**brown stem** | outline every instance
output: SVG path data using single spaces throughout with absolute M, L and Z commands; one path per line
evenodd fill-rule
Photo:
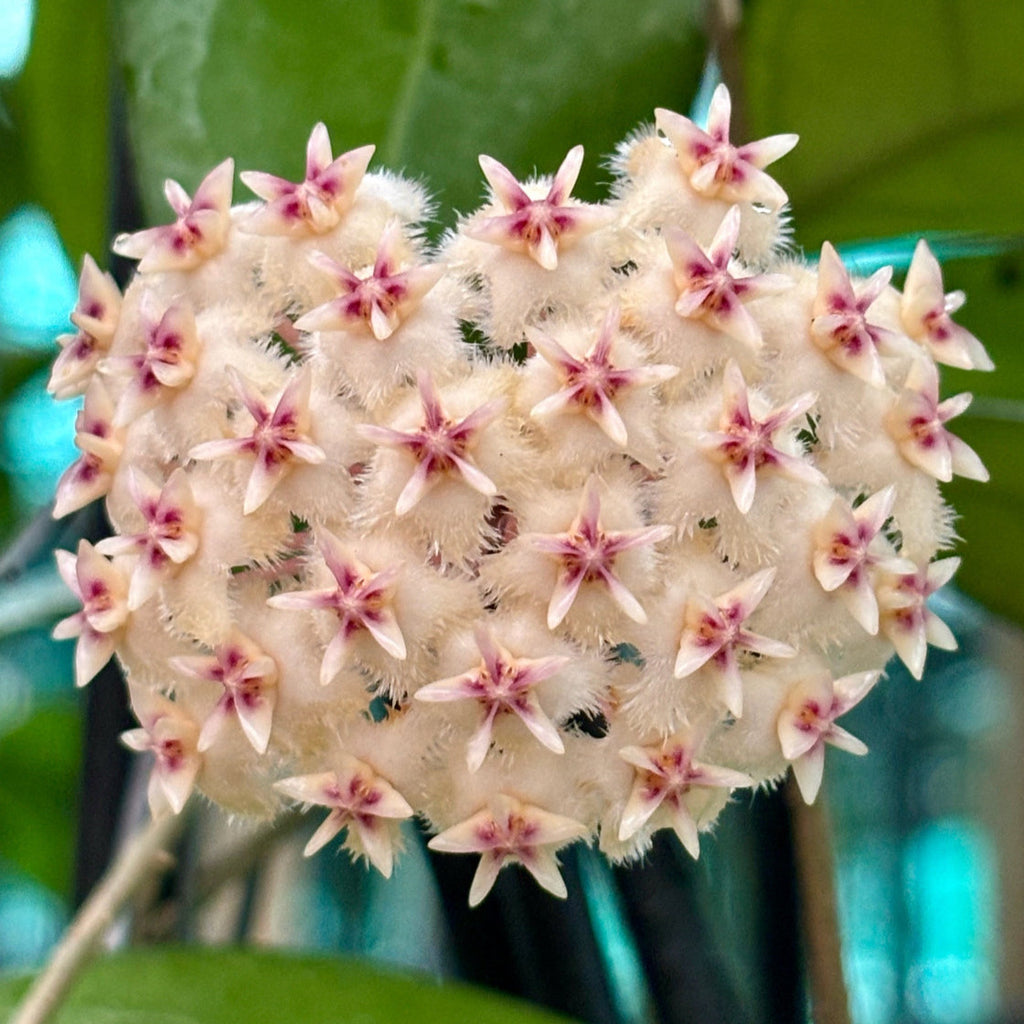
M 792 776 L 786 782 L 786 793 L 790 814 L 797 871 L 802 936 L 805 948 L 813 1018 L 815 1024 L 850 1024 L 849 1002 L 841 961 L 841 947 L 834 876 L 834 861 L 827 807 L 822 790 L 814 805 L 806 805 Z
M 151 821 L 127 842 L 119 855 L 81 907 L 55 950 L 46 968 L 35 980 L 9 1024 L 45 1024 L 57 1010 L 78 976 L 98 950 L 106 933 L 120 912 L 142 885 L 154 874 L 162 874 L 173 863 L 166 851 L 183 827 L 183 815 L 168 815 Z

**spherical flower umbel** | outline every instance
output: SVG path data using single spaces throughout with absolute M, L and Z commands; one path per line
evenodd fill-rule
M 372 145 L 334 157 L 325 124 L 312 128 L 300 182 L 250 170 L 240 176 L 260 200 L 232 208 L 233 161 L 223 160 L 189 193 L 168 182 L 174 223 L 118 238 L 115 249 L 141 261 L 124 295 L 90 258 L 84 262 L 71 334 L 62 336 L 49 388 L 59 399 L 86 395 L 74 438 L 81 453 L 59 482 L 55 516 L 104 499 L 114 535 L 58 554 L 58 567 L 82 608 L 56 626 L 55 637 L 76 639 L 75 682 L 84 686 L 112 656 L 124 667 L 139 726 L 123 742 L 152 756 L 151 812 L 179 813 L 195 788 L 234 812 L 272 815 L 290 802 L 327 809 L 305 852 L 338 842 L 386 876 L 393 872 L 407 818 L 419 818 L 435 851 L 480 857 L 468 899 L 479 904 L 505 867 L 522 867 L 556 897 L 567 894 L 556 855 L 568 843 L 590 840 L 617 861 L 642 856 L 656 830 L 669 827 L 693 857 L 732 792 L 775 783 L 790 767 L 808 802 L 820 788 L 827 745 L 862 754 L 864 749 L 836 720 L 870 691 L 893 654 L 920 677 L 927 647 L 956 645 L 927 600 L 957 569 L 941 486 L 955 474 L 980 481 L 988 475 L 977 455 L 946 428 L 970 398 L 941 398 L 938 365 L 991 369 L 982 343 L 952 320 L 964 296 L 944 291 L 939 264 L 922 241 L 900 295 L 887 267 L 861 281 L 827 242 L 816 265 L 800 266 L 783 250 L 786 192 L 764 169 L 795 146 L 796 136 L 732 142 L 728 91 L 716 89 L 706 129 L 668 110 L 618 149 L 612 199 L 588 204 L 571 197 L 584 161 L 575 144 L 553 175 L 521 183 L 493 157 L 480 157 L 488 197 L 435 247 L 425 241 L 429 199 L 419 184 L 369 168 Z

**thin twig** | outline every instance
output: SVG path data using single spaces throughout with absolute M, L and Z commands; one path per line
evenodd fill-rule
M 79 910 L 54 952 L 47 966 L 30 988 L 9 1024 L 45 1024 L 58 1008 L 78 976 L 99 948 L 106 933 L 120 912 L 143 883 L 154 874 L 161 874 L 171 866 L 172 860 L 166 851 L 182 829 L 184 814 L 165 816 L 151 821 L 127 842 L 119 855 Z
M 794 779 L 790 777 L 785 786 L 791 821 L 799 890 L 801 923 L 805 948 L 813 1019 L 816 1024 L 850 1024 L 849 1002 L 841 961 L 841 947 L 834 876 L 834 860 L 827 809 L 822 791 L 814 805 L 805 805 Z

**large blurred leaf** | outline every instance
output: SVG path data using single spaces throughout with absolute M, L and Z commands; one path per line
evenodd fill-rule
M 64 708 L 53 707 L 37 710 L 19 727 L 0 736 L 0 852 L 5 859 L 55 892 L 64 894 L 69 893 L 73 858 L 74 822 L 67 812 L 76 802 L 80 751 L 80 716 L 74 706 Z
M 942 372 L 946 393 L 968 390 L 979 396 L 973 408 L 950 427 L 980 452 L 993 476 L 988 485 L 958 480 L 944 490 L 962 517 L 958 522 L 965 560 L 958 582 L 993 609 L 1024 623 L 1024 540 L 1024 471 L 1018 454 L 1024 447 L 1024 353 L 1016 326 L 1024 312 L 1024 196 L 1019 162 L 1024 151 L 1024 63 L 1020 59 L 1020 41 L 1024 36 L 1024 4 L 980 4 L 967 0 L 925 0 L 912 4 L 822 4 L 812 0 L 757 0 L 749 4 L 742 39 L 749 132 L 753 138 L 778 131 L 799 131 L 801 143 L 775 172 L 791 196 L 797 239 L 814 253 L 825 238 L 835 241 L 945 230 L 994 233 L 1018 251 L 946 264 L 946 289 L 964 288 L 970 299 L 958 319 L 983 339 L 998 367 L 994 374 Z
M 56 1024 L 224 1024 L 231 1021 L 247 1024 L 459 1024 L 557 1024 L 568 1020 L 511 998 L 458 985 L 386 973 L 360 964 L 336 959 L 314 960 L 249 950 L 172 949 L 160 948 L 123 954 L 100 962 L 90 969 L 55 1019 Z M 23 981 L 0 983 L 0 1010 L 9 1009 L 26 985 Z
M 755 136 L 777 131 L 799 131 L 802 140 L 793 155 L 779 166 L 778 175 L 792 198 L 798 237 L 815 250 L 826 237 L 834 241 L 927 230 L 956 229 L 1005 233 L 1024 231 L 1024 202 L 1020 166 L 1024 128 L 1024 63 L 1020 59 L 1020 41 L 1024 36 L 1024 5 L 979 3 L 974 0 L 934 0 L 879 6 L 865 3 L 822 4 L 816 0 L 763 0 L 749 4 L 742 42 L 749 118 Z
M 168 219 L 160 184 L 169 175 L 191 189 L 207 169 L 232 154 L 240 166 L 301 178 L 305 140 L 317 119 L 327 122 L 336 151 L 372 142 L 378 147 L 375 163 L 424 178 L 448 211 L 475 207 L 483 191 L 476 155 L 488 151 L 523 177 L 533 168 L 552 173 L 571 146 L 582 141 L 589 151 L 579 194 L 592 194 L 598 163 L 637 122 L 652 119 L 655 105 L 688 108 L 704 54 L 694 23 L 695 0 L 667 0 L 638 8 L 615 0 L 309 0 L 301 5 L 281 0 L 121 0 L 121 50 L 127 71 L 132 141 L 148 217 L 157 222 Z
M 0 130 L 0 219 L 24 202 L 35 202 L 49 212 L 75 264 L 86 250 L 96 253 L 101 262 L 108 234 L 109 87 L 110 77 L 108 0 L 44 0 L 37 5 L 27 65 L 16 80 L 3 88 L 7 115 Z

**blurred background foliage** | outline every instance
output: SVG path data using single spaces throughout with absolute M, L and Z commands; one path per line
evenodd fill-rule
M 298 177 L 311 124 L 326 121 L 336 152 L 375 141 L 375 162 L 424 180 L 438 198 L 438 232 L 482 196 L 477 154 L 490 152 L 519 175 L 552 171 L 577 141 L 587 148 L 579 195 L 599 199 L 608 176 L 601 161 L 656 106 L 698 111 L 710 52 L 733 92 L 735 140 L 795 130 L 802 142 L 774 171 L 791 196 L 795 242 L 812 259 L 827 238 L 863 273 L 887 262 L 905 270 L 917 238 L 926 234 L 943 262 L 947 291 L 962 287 L 970 298 L 958 319 L 982 339 L 999 368 L 992 374 L 943 371 L 945 393 L 973 390 L 976 400 L 954 427 L 989 465 L 992 483 L 953 482 L 946 494 L 962 515 L 959 587 L 979 603 L 956 602 L 948 610 L 966 650 L 950 659 L 933 655 L 922 685 L 895 672 L 861 729 L 879 751 L 835 784 L 840 886 L 858 1021 L 969 1022 L 1024 994 L 999 962 L 1022 953 L 1020 926 L 995 904 L 1020 899 L 1024 867 L 1006 852 L 1020 834 L 1020 804 L 1008 815 L 1021 748 L 1019 645 L 993 614 L 1024 625 L 1024 350 L 1017 337 L 1024 312 L 1024 61 L 1024 5 L 970 0 L 927 0 L 899 5 L 809 0 L 656 0 L 633 5 L 613 0 L 209 0 L 0 0 L 0 543 L 8 550 L 0 569 L 0 969 L 36 963 L 66 920 L 73 868 L 82 707 L 70 683 L 70 650 L 47 641 L 49 625 L 70 603 L 53 570 L 51 548 L 74 545 L 74 528 L 33 519 L 71 458 L 74 403 L 53 404 L 45 393 L 46 369 L 75 300 L 77 268 L 87 250 L 105 267 L 112 232 L 167 220 L 161 182 L 170 175 L 191 191 L 208 169 L 230 153 L 238 166 Z M 742 862 L 730 881 L 731 832 L 749 827 L 743 809 L 731 809 L 701 871 L 706 900 L 741 940 Z M 1003 805 L 983 796 L 994 775 Z

